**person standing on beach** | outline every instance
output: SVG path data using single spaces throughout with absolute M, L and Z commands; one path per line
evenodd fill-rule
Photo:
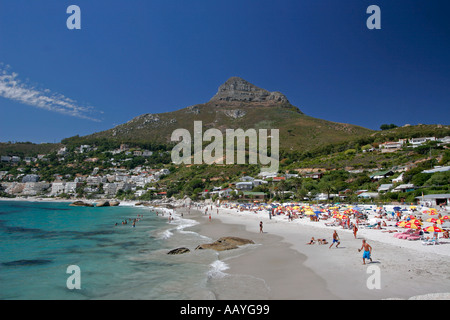
M 372 261 L 371 255 L 372 247 L 364 240 L 362 240 L 362 247 L 357 251 L 359 252 L 364 249 L 363 258 L 363 263 L 365 266 L 365 259 L 369 259 L 371 263 Z
M 259 226 L 260 224 L 260 233 L 263 233 L 263 223 L 261 220 Z
M 333 235 L 333 239 L 332 243 L 329 248 L 330 248 L 335 244 L 333 243 L 337 243 L 336 246 L 337 249 L 340 243 L 340 241 L 338 240 L 340 240 L 336 230 L 335 229 Z
M 356 225 L 356 223 L 353 227 L 353 232 L 355 240 L 356 238 L 358 229 Z

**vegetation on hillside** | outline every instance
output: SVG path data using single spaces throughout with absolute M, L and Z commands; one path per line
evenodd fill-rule
M 450 166 L 450 146 L 431 141 L 415 148 L 407 142 L 400 150 L 390 153 L 381 153 L 378 148 L 382 142 L 430 136 L 438 138 L 450 136 L 450 128 L 443 126 L 411 126 L 385 130 L 357 136 L 341 142 L 324 144 L 306 150 L 281 150 L 279 175 L 287 173 L 299 173 L 299 177 L 275 182 L 269 178 L 267 184 L 260 185 L 253 190 L 266 193 L 271 201 L 313 199 L 320 193 L 344 196 L 329 201 L 358 201 L 358 191 L 365 190 L 375 193 L 381 184 L 390 183 L 404 171 L 402 183 L 414 184 L 415 190 L 407 192 L 388 192 L 380 195 L 377 201 L 400 201 L 413 202 L 418 195 L 434 193 L 450 193 L 450 172 L 426 173 L 422 172 L 437 166 Z M 205 190 L 216 188 L 225 188 L 238 181 L 243 176 L 257 177 L 261 169 L 259 165 L 204 165 L 176 166 L 172 164 L 170 152 L 172 145 L 150 141 L 120 141 L 97 137 L 76 137 L 65 139 L 58 145 L 36 145 L 29 143 L 1 144 L 2 155 L 21 155 L 22 161 L 16 164 L 0 163 L 0 171 L 7 172 L 9 176 L 18 177 L 32 173 L 38 174 L 42 181 L 52 182 L 62 177 L 69 180 L 78 175 L 91 175 L 94 171 L 101 176 L 111 173 L 117 168 L 124 170 L 132 170 L 141 166 L 157 169 L 166 168 L 170 170 L 170 174 L 145 187 L 146 192 L 138 198 L 132 191 L 119 191 L 118 198 L 137 198 L 144 200 L 155 198 L 159 192 L 165 191 L 167 196 L 199 198 Z M 372 180 L 370 177 L 375 170 L 393 170 L 394 175 L 380 180 Z M 302 174 L 309 171 L 320 171 L 323 175 L 321 179 L 302 178 Z M 23 157 L 46 153 L 46 157 L 27 164 Z M 133 155 L 133 150 L 144 149 L 153 151 L 153 155 L 146 157 Z M 124 143 L 128 143 L 129 153 L 114 153 Z M 78 152 L 79 146 L 88 143 L 92 148 L 86 152 Z M 67 147 L 67 155 L 58 155 L 57 150 L 62 146 Z M 242 194 L 232 194 L 232 199 L 238 199 Z

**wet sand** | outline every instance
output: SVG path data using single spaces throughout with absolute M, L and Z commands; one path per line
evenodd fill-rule
M 289 244 L 283 241 L 282 237 L 266 232 L 260 233 L 258 224 L 254 231 L 248 231 L 244 225 L 223 223 L 214 212 L 211 220 L 199 211 L 191 210 L 191 214 L 185 217 L 201 222 L 190 229 L 215 240 L 225 236 L 233 236 L 252 240 L 256 243 L 248 250 L 236 257 L 228 258 L 231 252 L 220 252 L 220 259 L 224 259 L 229 267 L 225 272 L 232 276 L 222 280 L 234 282 L 234 286 L 242 285 L 235 279 L 240 279 L 244 282 L 253 280 L 253 282 L 260 281 L 262 286 L 255 285 L 249 286 L 240 291 L 238 286 L 231 296 L 228 289 L 226 295 L 218 293 L 216 298 L 227 300 L 232 299 L 245 300 L 262 299 L 279 300 L 338 299 L 327 288 L 326 282 L 309 268 L 305 266 L 306 256 L 291 248 Z

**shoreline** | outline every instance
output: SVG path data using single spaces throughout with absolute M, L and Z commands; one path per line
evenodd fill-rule
M 325 281 L 304 264 L 308 257 L 291 248 L 280 236 L 266 232 L 261 234 L 257 232 L 249 231 L 244 225 L 237 223 L 226 223 L 216 218 L 216 213 L 211 220 L 200 211 L 190 209 L 196 213 L 187 215 L 191 219 L 195 220 L 200 223 L 188 229 L 194 231 L 215 241 L 221 237 L 232 236 L 253 240 L 255 243 L 250 250 L 246 250 L 245 253 L 229 258 L 228 255 L 234 255 L 230 252 L 219 252 L 219 260 L 226 261 L 228 268 L 225 272 L 225 281 L 234 281 L 230 278 L 251 279 L 262 282 L 260 290 L 267 292 L 251 292 L 247 287 L 244 296 L 237 289 L 233 296 L 222 296 L 221 292 L 217 293 L 218 300 L 255 300 L 279 300 L 336 299 L 339 298 L 327 290 Z M 301 290 L 305 286 L 310 290 Z
M 400 245 L 395 245 L 386 241 L 373 240 L 382 234 L 380 230 L 361 229 L 356 240 L 350 230 L 337 229 L 341 242 L 339 248 L 329 248 L 333 228 L 306 221 L 302 223 L 288 222 L 284 216 L 269 218 L 267 214 L 246 212 L 238 213 L 231 209 L 219 208 L 219 215 L 214 207 L 211 221 L 202 213 L 198 219 L 200 223 L 196 229 L 201 234 L 216 239 L 223 236 L 239 236 L 246 237 L 262 245 L 254 251 L 227 261 L 229 268 L 225 273 L 233 275 L 247 275 L 263 279 L 272 290 L 268 298 L 277 300 L 298 299 L 326 299 L 361 300 L 384 299 L 450 299 L 450 276 L 447 271 L 450 260 L 450 241 L 436 246 L 425 246 L 417 248 L 401 247 L 412 242 L 397 239 Z M 373 247 L 373 263 L 362 264 L 362 254 L 357 251 L 361 246 L 363 238 Z M 369 267 L 377 267 L 380 273 L 381 285 L 380 289 L 370 289 L 367 284 L 371 275 Z M 327 239 L 328 245 L 307 245 L 312 236 Z M 264 221 L 264 234 L 259 233 L 259 221 Z M 447 254 L 441 254 L 435 251 L 438 247 L 445 250 Z M 383 237 L 393 237 L 393 234 L 384 234 Z M 229 234 L 230 230 L 235 230 L 235 234 Z
M 238 254 L 226 252 L 218 252 L 219 260 L 225 262 L 228 267 L 222 280 L 222 285 L 236 286 L 236 292 L 230 297 L 230 290 L 226 291 L 227 295 L 217 292 L 217 300 L 356 300 L 389 299 L 450 299 L 450 241 L 446 239 L 436 246 L 424 246 L 418 241 L 401 240 L 394 238 L 392 233 L 384 233 L 380 230 L 376 230 L 360 228 L 356 240 L 351 231 L 335 227 L 326 227 L 323 222 L 312 222 L 308 219 L 297 219 L 289 222 L 285 215 L 274 216 L 270 220 L 266 210 L 258 213 L 226 208 L 213 206 L 211 219 L 200 210 L 191 209 L 191 214 L 186 214 L 187 207 L 177 207 L 171 210 L 177 217 L 196 220 L 198 224 L 186 228 L 214 240 L 226 236 L 235 236 L 253 240 L 256 245 L 240 250 Z M 373 248 L 373 263 L 362 265 L 362 254 L 357 251 L 361 246 L 362 239 L 366 239 Z M 367 285 L 370 275 L 368 267 L 376 267 L 380 271 L 381 289 L 369 289 Z M 61 202 L 70 203 L 76 200 L 48 199 L 16 199 L 2 198 L 6 201 Z M 331 243 L 331 234 L 336 229 L 342 242 L 339 248 L 328 248 Z M 328 245 L 307 245 L 311 237 L 327 239 Z M 119 206 L 134 206 L 139 201 L 123 201 Z M 242 286 L 249 280 L 256 284 L 251 290 Z M 259 233 L 259 221 L 263 221 L 264 233 Z M 160 206 L 153 209 L 164 209 Z

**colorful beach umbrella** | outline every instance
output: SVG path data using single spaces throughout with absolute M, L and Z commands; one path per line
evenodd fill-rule
M 412 219 L 414 220 L 406 221 L 401 221 L 396 225 L 399 227 L 411 228 L 416 229 L 423 224 L 418 220 L 416 219 Z
M 424 229 L 424 230 L 428 232 L 442 232 L 444 231 L 440 228 L 436 226 L 431 226 Z
M 438 214 L 437 210 L 433 208 L 429 209 L 426 209 L 422 210 L 422 213 L 430 215 L 434 215 Z
M 397 226 L 400 227 L 404 227 L 405 226 L 407 222 L 405 221 L 401 221 L 397 223 Z
M 440 224 L 443 224 L 444 222 L 441 217 L 441 219 L 432 218 L 430 218 L 426 220 L 428 222 Z
M 446 215 L 442 217 L 441 216 L 441 220 L 450 220 L 450 216 Z
M 413 222 L 415 221 L 409 221 L 411 222 L 407 222 L 404 226 L 406 228 L 417 229 L 421 226 L 420 222 L 418 223 Z M 417 221 L 419 220 L 414 220 Z

